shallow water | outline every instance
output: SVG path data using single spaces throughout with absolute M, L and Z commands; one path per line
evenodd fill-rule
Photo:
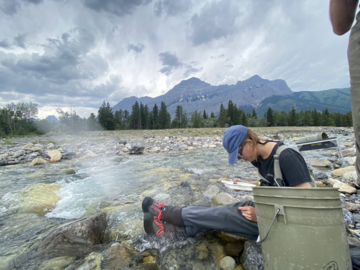
M 36 244 L 54 227 L 96 212 L 113 208 L 117 211 L 108 211 L 108 220 L 109 226 L 115 227 L 124 222 L 134 218 L 142 219 L 141 202 L 145 196 L 152 196 L 161 200 L 168 204 L 179 205 L 195 205 L 214 206 L 213 201 L 203 198 L 202 193 L 210 183 L 208 179 L 217 179 L 222 177 L 233 178 L 237 176 L 249 180 L 256 180 L 255 168 L 249 162 L 240 162 L 235 166 L 227 166 L 227 152 L 220 147 L 215 149 L 202 149 L 185 152 L 172 152 L 124 157 L 122 162 L 115 162 L 113 157 L 103 157 L 85 160 L 69 161 L 32 167 L 24 165 L 0 167 L 0 260 L 6 260 L 27 251 Z M 57 194 L 60 198 L 54 209 L 44 216 L 33 213 L 24 212 L 19 205 L 22 188 L 37 183 L 55 183 L 63 186 Z M 140 251 L 150 248 L 157 248 L 158 243 L 152 241 L 151 237 L 143 236 L 136 239 L 129 239 L 136 243 L 135 247 Z M 321 157 L 321 151 L 303 152 L 305 159 Z M 247 193 L 228 190 L 220 183 L 216 183 L 221 190 L 225 190 L 234 196 L 239 196 Z M 65 174 L 66 169 L 74 169 L 77 174 Z M 191 238 L 183 241 L 179 241 L 177 245 L 186 245 Z M 330 169 L 325 172 L 330 175 Z

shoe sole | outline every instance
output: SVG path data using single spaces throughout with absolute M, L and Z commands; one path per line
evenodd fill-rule
M 145 197 L 142 202 L 142 209 L 143 213 L 145 213 L 149 212 L 149 209 L 153 203 L 154 200 L 150 197 Z

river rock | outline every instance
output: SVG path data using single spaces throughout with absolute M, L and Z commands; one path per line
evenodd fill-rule
M 121 270 L 126 268 L 130 265 L 131 261 L 131 257 L 126 248 L 118 243 L 116 243 L 106 250 L 104 255 L 105 263 L 105 268 L 108 269 L 117 270 Z
M 331 173 L 332 177 L 340 177 L 344 175 L 346 173 L 351 171 L 355 171 L 355 166 L 347 166 L 349 167 L 342 168 L 335 170 Z
M 339 192 L 351 194 L 357 193 L 356 188 L 355 188 L 348 185 L 335 179 L 330 178 L 326 181 L 330 184 L 335 188 L 338 188 Z
M 347 150 L 343 150 L 342 153 L 343 157 L 354 157 L 356 154 L 356 152 L 350 149 L 345 149 Z M 336 155 L 337 156 L 338 156 L 337 152 Z
M 344 174 L 342 178 L 342 182 L 343 182 L 353 187 L 357 184 L 357 172 L 355 171 L 350 171 L 352 172 L 348 172 Z
M 349 210 L 343 208 L 342 211 L 343 211 L 344 219 L 345 223 L 347 227 L 351 225 L 353 225 L 354 227 L 355 224 L 353 216 Z
M 196 251 L 198 255 L 199 260 L 204 261 L 202 260 L 207 260 L 209 256 L 209 251 L 204 243 L 200 244 L 200 245 L 196 247 Z
M 31 143 L 28 144 L 22 147 L 23 150 L 31 151 L 31 149 L 34 145 Z
M 246 241 L 244 245 L 244 250 L 240 258 L 240 261 L 242 266 L 244 270 L 262 270 L 264 269 L 263 262 L 263 258 L 261 249 L 260 245 L 257 245 L 255 241 Z
M 344 160 L 348 165 L 353 166 L 354 166 L 356 161 L 356 157 L 348 157 L 344 158 Z
M 130 149 L 130 153 L 128 154 L 134 154 L 138 155 L 139 154 L 143 154 L 144 150 L 144 147 L 134 146 Z
M 220 190 L 217 186 L 213 185 L 209 185 L 206 190 L 203 194 L 205 197 L 213 199 L 211 198 L 214 198 L 220 191 Z
M 62 156 L 61 152 L 58 150 L 53 150 L 48 152 L 48 156 L 50 157 L 50 161 L 51 163 L 55 163 L 59 161 L 60 161 L 60 160 Z
M 217 205 L 223 205 L 230 204 L 238 202 L 238 200 L 233 197 L 229 194 L 224 192 L 221 192 L 215 196 L 214 201 L 216 204 Z
M 131 239 L 133 239 L 139 236 L 144 233 L 143 222 L 144 221 L 136 218 L 134 218 L 124 222 L 114 230 L 122 236 L 126 236 L 130 238 Z
M 352 237 L 348 237 L 348 243 L 350 248 L 356 247 L 360 246 L 360 240 L 357 239 Z
M 55 147 L 56 146 L 52 143 L 48 143 L 47 146 L 48 151 L 49 150 L 53 150 Z
M 37 248 L 37 252 L 42 253 L 54 253 L 61 256 L 82 256 L 94 250 L 94 246 L 103 243 L 106 237 L 105 232 L 107 227 L 106 214 L 104 213 L 97 213 L 95 214 L 70 223 L 64 224 L 52 230 L 40 243 Z
M 48 163 L 47 161 L 41 158 L 36 158 L 34 159 L 33 159 L 31 163 L 30 162 L 29 166 L 40 165 Z
M 349 202 L 345 202 L 345 209 L 349 210 L 350 212 L 354 212 L 359 210 L 360 208 L 360 204 L 357 204 Z
M 38 183 L 26 187 L 20 191 L 20 204 L 19 206 L 22 212 L 32 212 L 36 213 L 40 215 L 44 215 L 52 210 L 60 199 L 57 195 L 57 192 L 63 187 L 57 184 L 48 184 Z
M 220 260 L 220 264 L 219 264 L 221 268 L 221 269 L 226 270 L 232 270 L 234 269 L 236 265 L 235 261 L 232 257 L 228 256 L 225 257 Z
M 20 150 L 16 151 L 13 155 L 13 158 L 17 158 L 24 155 L 25 154 L 25 150 Z
M 1 160 L 0 162 L 0 166 L 6 166 L 8 163 L 8 161 L 6 160 Z
M 309 165 L 316 167 L 332 167 L 332 163 L 329 160 L 325 159 L 313 159 L 309 161 Z
M 76 258 L 77 257 L 67 256 L 64 256 L 60 257 L 56 257 L 51 259 L 44 262 L 40 265 L 39 270 L 59 270 L 64 269 L 72 263 Z
M 75 269 L 78 270 L 99 270 L 103 268 L 101 267 L 103 259 L 104 259 L 102 254 L 100 253 L 92 252 L 85 258 L 85 262 L 80 265 L 80 266 Z

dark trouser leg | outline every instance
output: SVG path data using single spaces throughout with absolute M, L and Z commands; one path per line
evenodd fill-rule
M 189 236 L 195 236 L 196 234 L 205 232 L 211 230 L 219 230 L 246 238 L 252 240 L 256 240 L 258 236 L 258 227 L 256 222 L 252 222 L 243 217 L 238 207 L 243 206 L 254 206 L 253 201 L 243 201 L 232 204 L 220 206 L 212 208 L 204 207 L 187 207 L 182 209 L 182 217 L 186 233 Z

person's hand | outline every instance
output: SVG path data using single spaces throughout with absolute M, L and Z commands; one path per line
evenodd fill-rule
M 250 206 L 244 206 L 242 207 L 238 207 L 238 208 L 241 212 L 244 217 L 249 220 L 255 222 L 257 222 L 256 212 L 254 207 Z

